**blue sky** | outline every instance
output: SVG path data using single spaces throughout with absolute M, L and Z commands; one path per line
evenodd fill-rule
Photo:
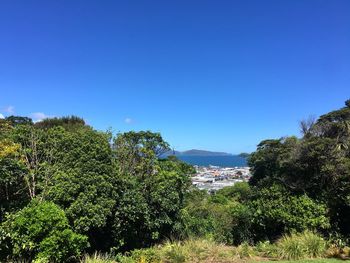
M 174 148 L 180 150 L 195 148 L 236 153 L 253 150 L 262 139 L 299 134 L 298 121 L 311 115 L 318 115 L 343 106 L 343 102 L 350 96 L 350 0 L 286 0 L 180 1 L 143 1 L 33 0 L 29 1 L 1 0 L 0 5 L 0 114 L 6 116 L 10 114 L 32 116 L 35 120 L 47 116 L 78 115 L 83 117 L 97 129 L 105 130 L 110 127 L 115 131 L 140 130 L 144 129 L 161 132 Z

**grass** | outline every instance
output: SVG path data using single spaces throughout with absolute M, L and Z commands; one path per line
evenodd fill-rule
M 312 232 L 307 232 L 285 236 L 275 243 L 262 242 L 254 246 L 244 243 L 237 247 L 229 246 L 204 239 L 191 239 L 184 241 L 176 241 L 174 242 L 168 241 L 161 245 L 158 245 L 150 248 L 134 250 L 124 255 L 119 255 L 112 257 L 106 254 L 94 254 L 90 256 L 85 256 L 81 262 L 84 263 L 184 263 L 188 262 L 192 263 L 196 262 L 211 263 L 233 263 L 274 262 L 321 263 L 327 263 L 340 262 L 340 259 L 326 258 L 328 256 L 336 256 L 341 253 L 345 258 L 349 257 L 349 248 L 336 249 L 338 250 L 329 254 L 329 248 L 333 249 L 331 246 L 327 249 L 326 241 L 320 236 Z
M 111 258 L 108 254 L 104 254 L 95 252 L 94 254 L 90 255 L 85 255 L 81 261 L 81 263 L 112 263 L 116 262 L 115 260 Z
M 306 260 L 296 260 L 288 261 L 286 260 L 278 261 L 278 263 L 289 263 L 293 262 L 300 263 L 339 263 L 343 262 L 342 260 L 338 259 L 308 259 Z M 266 261 L 263 263 L 276 263 L 276 261 Z
M 279 258 L 290 260 L 295 260 L 309 258 L 317 258 L 325 256 L 326 250 L 326 241 L 320 236 L 314 233 L 309 231 L 304 231 L 306 232 L 294 234 L 282 237 L 277 243 L 277 251 L 279 255 Z

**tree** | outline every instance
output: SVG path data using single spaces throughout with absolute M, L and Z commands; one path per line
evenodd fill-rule
M 146 132 L 130 132 L 118 135 L 114 142 L 114 147 L 115 164 L 118 177 L 119 192 L 117 202 L 115 206 L 113 226 L 114 247 L 124 250 L 147 246 L 167 237 L 173 234 L 180 219 L 180 211 L 183 206 L 185 193 L 190 185 L 189 174 L 193 173 L 193 168 L 177 160 L 172 159 L 160 160 L 156 157 L 169 145 L 156 133 Z
M 308 136 L 308 135 L 312 129 L 315 124 L 316 121 L 314 116 L 309 116 L 307 119 L 300 121 L 300 130 L 303 136 Z
M 29 200 L 26 189 L 25 183 L 23 179 L 27 171 L 20 157 L 20 153 L 19 150 L 21 146 L 7 139 L 2 139 L 0 142 L 0 223 L 3 219 L 4 212 L 9 212 L 16 209 L 21 207 L 26 204 Z
M 73 130 L 86 125 L 85 121 L 81 118 L 76 116 L 71 115 L 73 116 L 69 116 L 57 118 L 58 117 L 52 118 L 47 118 L 43 120 L 36 123 L 35 124 L 36 127 L 43 129 L 47 129 L 55 127 L 60 126 L 66 129 L 67 130 Z
M 73 131 L 67 130 L 62 127 L 54 127 L 46 131 L 49 137 L 48 144 L 54 145 L 53 150 L 54 161 L 51 170 L 53 173 L 50 181 L 48 184 L 48 189 L 45 193 L 45 198 L 61 206 L 65 211 L 68 218 L 77 232 L 87 234 L 92 239 L 106 224 L 108 218 L 112 212 L 116 197 L 113 193 L 116 186 L 113 173 L 112 158 L 112 152 L 109 142 L 111 137 L 110 133 L 98 132 L 89 127 L 81 127 Z
M 272 182 L 277 180 L 281 180 L 280 174 L 284 173 L 284 169 L 288 169 L 288 161 L 292 158 L 294 153 L 293 150 L 298 143 L 298 139 L 295 137 L 286 137 L 288 138 L 275 139 L 271 139 L 262 141 L 258 146 L 256 152 L 252 153 L 248 160 L 248 163 L 251 168 L 252 173 L 252 177 L 249 182 L 250 184 L 254 185 L 261 184 L 267 181 Z
M 149 131 L 130 132 L 119 134 L 114 141 L 114 148 L 115 158 L 118 164 L 119 173 L 124 174 L 143 176 L 143 174 L 151 174 L 156 171 L 154 171 L 155 163 L 160 156 L 164 153 L 170 149 L 168 143 L 164 141 L 159 133 L 153 133 Z
M 250 199 L 253 194 L 253 192 L 251 188 L 247 182 L 237 182 L 232 186 L 228 186 L 221 189 L 217 191 L 216 195 L 222 195 L 228 198 L 236 200 L 240 202 L 244 202 L 250 200 Z
M 204 190 L 193 189 L 186 194 L 187 195 L 185 206 L 181 211 L 181 238 L 213 238 L 217 241 L 232 244 L 232 237 L 231 233 L 232 223 L 231 209 L 239 203 L 228 199 L 221 195 L 217 195 L 211 196 Z
M 14 259 L 21 260 L 25 259 L 30 260 L 42 260 L 39 262 L 67 262 L 74 259 L 77 260 L 81 253 L 87 246 L 87 237 L 74 233 L 71 229 L 63 210 L 51 202 L 40 202 L 37 200 L 32 200 L 32 202 L 26 207 L 14 214 L 9 215 L 7 219 L 1 226 L 0 231 L 2 234 L 0 237 L 0 255 L 3 260 L 7 260 Z
M 350 103 L 348 99 L 343 108 L 328 113 L 321 116 L 317 121 L 304 125 L 305 135 L 300 139 L 292 139 L 287 145 L 287 140 L 268 140 L 260 143 L 256 152 L 252 154 L 250 159 L 253 175 L 250 183 L 259 187 L 270 186 L 276 183 L 283 185 L 292 194 L 298 195 L 306 193 L 310 197 L 319 202 L 327 204 L 333 230 L 338 231 L 346 235 L 350 234 L 350 203 L 349 201 L 350 191 Z
M 12 125 L 12 126 L 23 125 L 33 125 L 33 122 L 31 118 L 20 116 L 9 116 L 4 119 Z
M 253 233 L 255 240 L 267 240 L 265 239 L 275 240 L 285 233 L 290 233 L 294 231 L 301 232 L 305 230 L 326 230 L 330 228 L 330 224 L 327 211 L 327 208 L 325 204 L 318 203 L 306 195 L 292 195 L 288 190 L 281 186 L 277 185 L 272 185 L 274 186 L 259 189 L 252 201 L 247 204 L 252 214 L 251 220 L 252 220 L 251 232 Z

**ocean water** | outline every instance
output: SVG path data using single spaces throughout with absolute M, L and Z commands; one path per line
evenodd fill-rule
M 192 165 L 207 166 L 211 165 L 223 167 L 240 167 L 247 166 L 247 159 L 239 156 L 231 155 L 233 156 L 191 156 L 181 155 L 176 157 L 179 157 L 177 158 L 183 161 Z

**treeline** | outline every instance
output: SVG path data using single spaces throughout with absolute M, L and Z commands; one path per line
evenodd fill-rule
M 99 132 L 86 125 L 82 119 L 75 117 L 49 119 L 34 124 L 29 118 L 12 116 L 0 121 L 0 148 L 0 261 L 16 259 L 55 262 L 78 261 L 82 252 L 103 251 L 125 251 L 130 249 L 148 246 L 178 233 L 180 218 L 180 212 L 184 202 L 184 197 L 191 185 L 189 175 L 194 172 L 192 167 L 173 158 L 159 161 L 158 156 L 170 148 L 158 133 L 144 132 L 130 132 L 113 136 L 108 132 Z
M 347 244 L 350 232 L 350 100 L 345 107 L 322 116 L 317 120 L 309 120 L 301 122 L 302 138 L 290 137 L 263 141 L 249 157 L 249 162 L 253 175 L 249 183 L 238 183 L 231 187 L 227 187 L 212 195 L 191 186 L 190 176 L 194 171 L 192 167 L 172 157 L 165 159 L 158 158 L 170 148 L 160 134 L 147 131 L 122 133 L 115 136 L 108 132 L 100 132 L 85 124 L 81 118 L 73 117 L 48 119 L 34 124 L 29 118 L 12 116 L 0 121 L 0 260 L 7 261 L 22 259 L 44 262 L 75 262 L 80 260 L 83 253 L 102 251 L 115 255 L 138 248 L 148 247 L 168 239 L 183 240 L 194 237 L 206 238 L 231 245 L 256 244 L 261 241 L 274 242 L 286 234 L 308 230 L 317 232 L 339 246 Z
M 279 240 L 285 235 L 295 233 L 305 233 L 305 231 L 313 231 L 323 236 L 338 256 L 348 250 L 350 233 L 350 100 L 347 100 L 344 107 L 321 116 L 318 120 L 309 119 L 300 123 L 302 138 L 288 137 L 265 140 L 259 144 L 256 151 L 249 155 L 248 162 L 252 172 L 252 177 L 248 183 L 237 183 L 232 187 L 225 187 L 214 195 L 199 191 L 190 191 L 187 196 L 185 206 L 182 211 L 184 226 L 182 232 L 189 236 L 202 236 L 227 244 L 235 245 L 246 244 L 260 244 L 265 241 L 273 243 Z

